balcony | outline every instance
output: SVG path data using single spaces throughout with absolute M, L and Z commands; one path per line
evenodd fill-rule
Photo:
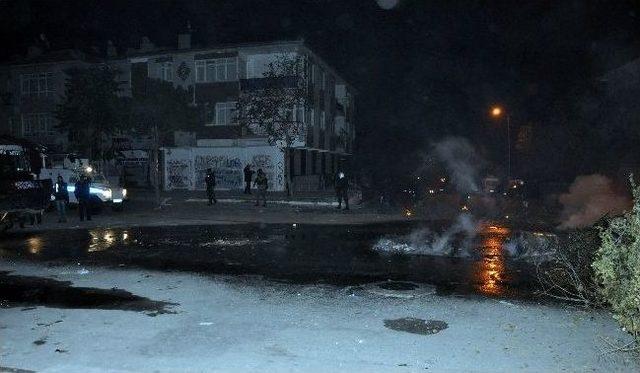
M 269 78 L 258 78 L 240 79 L 240 86 L 241 90 L 263 90 L 269 88 L 297 88 L 298 76 L 285 76 L 287 77 Z

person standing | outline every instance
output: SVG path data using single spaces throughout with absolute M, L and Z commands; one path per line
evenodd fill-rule
M 206 191 L 208 199 L 208 205 L 211 205 L 215 203 L 217 204 L 217 200 L 215 194 L 216 179 L 212 169 L 210 167 L 207 171 L 206 178 L 205 176 Z
M 337 209 L 341 209 L 343 199 L 345 203 L 345 209 L 349 211 L 348 190 L 348 180 L 345 175 L 341 170 L 337 175 L 335 185 L 336 194 L 338 201 L 338 205 Z
M 58 223 L 66 222 L 66 206 L 69 201 L 69 197 L 67 189 L 67 183 L 64 181 L 62 176 L 58 175 L 57 180 L 54 186 L 54 198 L 56 209 L 58 213 Z
M 244 169 L 244 179 L 245 185 L 244 194 L 251 194 L 251 184 L 253 176 L 254 171 L 251 168 L 251 164 L 247 164 Z
M 90 190 L 90 185 L 91 181 L 86 175 L 82 175 L 75 185 L 75 189 L 74 193 L 76 198 L 78 202 L 79 215 L 81 221 L 84 221 L 86 215 L 86 220 L 91 221 Z
M 259 206 L 260 199 L 262 198 L 263 202 L 263 207 L 266 207 L 266 194 L 268 187 L 268 180 L 265 174 L 262 169 L 258 169 L 256 178 L 254 184 L 257 188 L 257 193 L 256 202 L 255 206 Z

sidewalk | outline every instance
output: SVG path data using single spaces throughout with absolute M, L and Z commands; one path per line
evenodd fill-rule
M 115 212 L 106 207 L 98 214 L 94 215 L 91 221 L 79 222 L 78 211 L 74 209 L 68 211 L 68 223 L 57 223 L 56 211 L 49 212 L 44 215 L 42 224 L 25 227 L 24 231 L 32 231 L 66 229 L 118 228 L 144 226 L 214 225 L 227 224 L 249 224 L 254 223 L 277 224 L 363 224 L 403 221 L 408 219 L 400 213 L 381 213 L 363 206 L 353 205 L 349 211 L 336 209 L 336 201 L 316 199 L 268 199 L 267 207 L 255 207 L 253 198 L 234 195 L 219 198 L 217 204 L 209 207 L 202 192 L 174 193 L 162 193 L 163 206 L 157 209 L 152 190 L 142 196 L 136 190 L 130 194 L 131 200 L 126 202 L 123 211 Z M 22 231 L 18 227 L 14 232 Z
M 337 205 L 335 194 L 330 192 L 298 192 L 291 196 L 286 196 L 286 192 L 268 192 L 267 199 L 273 203 L 294 205 L 307 206 L 314 206 L 312 205 L 324 206 Z M 172 190 L 174 191 L 161 191 L 161 199 L 164 200 L 168 198 L 174 201 L 206 201 L 206 191 Z M 228 203 L 249 202 L 255 202 L 256 195 L 255 191 L 251 194 L 245 194 L 240 191 L 216 191 L 216 195 L 219 201 L 223 201 Z M 153 189 L 134 189 L 130 191 L 130 198 L 141 201 L 155 201 L 155 195 Z

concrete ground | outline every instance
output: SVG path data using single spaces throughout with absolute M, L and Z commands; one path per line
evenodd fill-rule
M 177 303 L 167 309 L 174 312 L 153 317 L 143 312 L 116 310 L 52 308 L 26 305 L 0 309 L 0 371 L 77 372 L 323 372 L 331 371 L 402 372 L 432 371 L 443 372 L 561 372 L 638 372 L 640 365 L 627 356 L 606 352 L 610 347 L 605 341 L 623 343 L 629 340 L 608 313 L 539 304 L 474 297 L 438 296 L 425 291 L 412 298 L 398 298 L 356 287 L 295 284 L 269 281 L 258 277 L 199 276 L 195 274 L 128 269 L 85 268 L 6 261 L 0 262 L 0 271 L 12 271 L 12 275 L 49 277 L 78 286 L 106 289 L 119 288 L 153 300 Z M 434 334 L 420 334 L 392 329 L 403 318 L 446 321 L 446 328 Z
M 289 200 L 282 196 L 268 202 L 267 207 L 255 207 L 253 199 L 238 195 L 220 196 L 218 204 L 208 206 L 206 200 L 202 198 L 202 193 L 172 193 L 163 195 L 164 206 L 158 210 L 153 200 L 151 191 L 143 196 L 136 196 L 125 204 L 123 211 L 113 211 L 109 208 L 105 208 L 90 221 L 80 222 L 76 208 L 67 211 L 68 223 L 57 223 L 58 218 L 55 211 L 46 212 L 42 223 L 34 226 L 27 225 L 24 230 L 44 230 L 78 228 L 114 228 L 148 226 L 162 226 L 216 224 L 277 223 L 322 224 L 363 224 L 381 222 L 401 221 L 408 219 L 398 211 L 390 213 L 382 213 L 375 210 L 353 206 L 350 211 L 336 209 L 331 200 L 321 199 L 301 198 Z

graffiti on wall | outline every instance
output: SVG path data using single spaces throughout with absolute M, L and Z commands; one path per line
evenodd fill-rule
M 266 174 L 269 181 L 269 189 L 273 191 L 282 191 L 284 184 L 284 172 L 283 155 L 277 148 L 266 146 L 262 147 L 197 148 L 199 147 L 166 149 L 164 168 L 166 175 L 165 189 L 182 189 L 201 190 L 205 189 L 205 180 L 207 169 L 211 168 L 215 172 L 217 184 L 215 188 L 224 190 L 229 189 L 241 190 L 244 186 L 243 179 L 243 169 L 246 164 L 251 164 L 254 170 L 261 168 Z
M 191 180 L 189 160 L 183 159 L 175 159 L 167 161 L 167 187 L 170 189 L 182 189 L 191 187 Z
M 223 155 L 197 155 L 194 160 L 195 180 L 195 185 L 196 189 L 205 189 L 205 180 L 207 169 L 211 168 L 215 172 L 216 178 L 216 187 L 224 189 L 239 189 L 242 185 L 242 163 L 238 157 L 230 157 Z

